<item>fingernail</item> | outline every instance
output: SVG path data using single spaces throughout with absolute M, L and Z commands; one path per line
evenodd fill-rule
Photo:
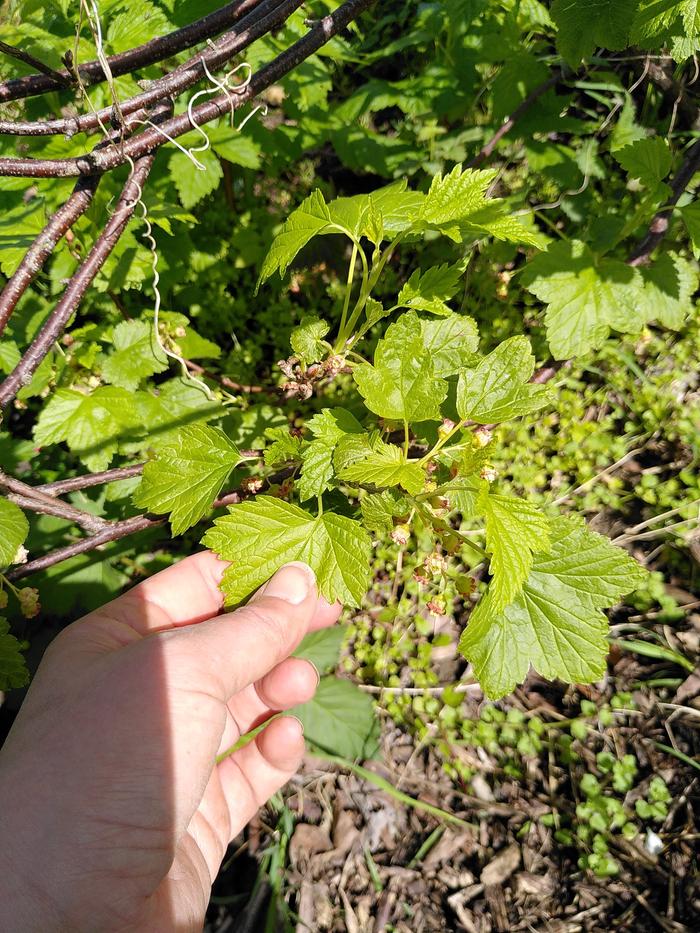
M 315 674 L 316 678 L 316 688 L 320 683 L 320 673 L 317 667 L 314 662 L 307 658 L 303 660 L 305 660 L 307 664 L 311 666 Z
M 293 605 L 298 605 L 306 599 L 315 583 L 315 577 L 310 567 L 300 562 L 292 562 L 280 568 L 269 581 L 264 590 L 264 596 L 282 599 Z
M 293 719 L 299 723 L 300 728 L 302 736 L 304 735 L 304 726 L 302 721 L 296 716 L 287 714 L 286 718 L 288 718 Z

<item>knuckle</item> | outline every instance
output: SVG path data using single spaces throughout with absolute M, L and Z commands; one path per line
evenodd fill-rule
M 280 656 L 285 655 L 296 645 L 296 627 L 288 616 L 264 605 L 258 604 L 250 604 L 239 611 L 244 617 L 259 628 L 261 637 L 274 646 Z

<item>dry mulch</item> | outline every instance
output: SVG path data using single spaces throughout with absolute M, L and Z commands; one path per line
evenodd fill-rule
M 700 795 L 700 774 L 689 765 L 659 750 L 653 742 L 672 743 L 691 756 L 700 752 L 700 678 L 697 673 L 690 675 L 674 697 L 687 707 L 679 714 L 659 707 L 657 694 L 640 689 L 634 693 L 639 712 L 606 730 L 605 745 L 619 756 L 633 751 L 640 765 L 640 779 L 624 803 L 632 805 L 654 774 L 662 775 L 674 795 L 667 820 L 657 829 L 665 847 L 658 856 L 650 855 L 642 839 L 620 840 L 614 852 L 622 867 L 619 876 L 600 880 L 577 867 L 578 852 L 555 841 L 552 830 L 536 820 L 555 805 L 562 814 L 575 809 L 570 771 L 558 766 L 546 750 L 526 761 L 525 779 L 515 780 L 505 775 L 499 763 L 482 748 L 460 748 L 479 768 L 479 777 L 462 789 L 446 776 L 434 746 L 416 746 L 413 739 L 384 717 L 382 760 L 367 765 L 405 793 L 454 813 L 467 825 L 448 825 L 423 812 L 403 804 L 372 784 L 311 757 L 285 791 L 285 802 L 295 822 L 287 850 L 280 896 L 289 908 L 288 923 L 264 924 L 271 888 L 261 884 L 254 898 L 247 898 L 257 873 L 256 859 L 279 835 L 272 815 L 265 810 L 231 849 L 234 854 L 216 884 L 206 933 L 254 933 L 290 929 L 298 933 L 436 933 L 440 931 L 570 933 L 577 931 L 688 931 L 700 929 L 700 875 L 697 857 L 698 828 L 696 810 Z M 562 691 L 534 679 L 508 702 L 543 715 L 575 715 L 581 696 L 603 702 L 613 688 Z M 630 654 L 613 658 L 616 689 L 654 674 L 653 666 Z M 578 743 L 581 769 L 604 746 Z

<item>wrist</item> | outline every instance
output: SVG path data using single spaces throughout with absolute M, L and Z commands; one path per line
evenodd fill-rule
M 5 933 L 57 933 L 65 928 L 55 904 L 41 883 L 41 860 L 33 858 L 27 835 L 28 816 L 16 806 L 16 794 L 12 789 L 12 775 L 4 772 L 0 753 L 0 929 Z

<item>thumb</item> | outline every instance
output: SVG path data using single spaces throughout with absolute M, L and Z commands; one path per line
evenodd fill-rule
M 218 684 L 222 699 L 227 700 L 246 686 L 257 681 L 293 652 L 306 633 L 317 609 L 318 599 L 313 571 L 305 563 L 293 562 L 282 567 L 253 597 L 245 607 L 198 624 L 164 632 L 157 636 L 165 641 L 165 650 L 175 660 L 184 660 L 191 673 L 193 667 L 206 678 L 207 685 Z

